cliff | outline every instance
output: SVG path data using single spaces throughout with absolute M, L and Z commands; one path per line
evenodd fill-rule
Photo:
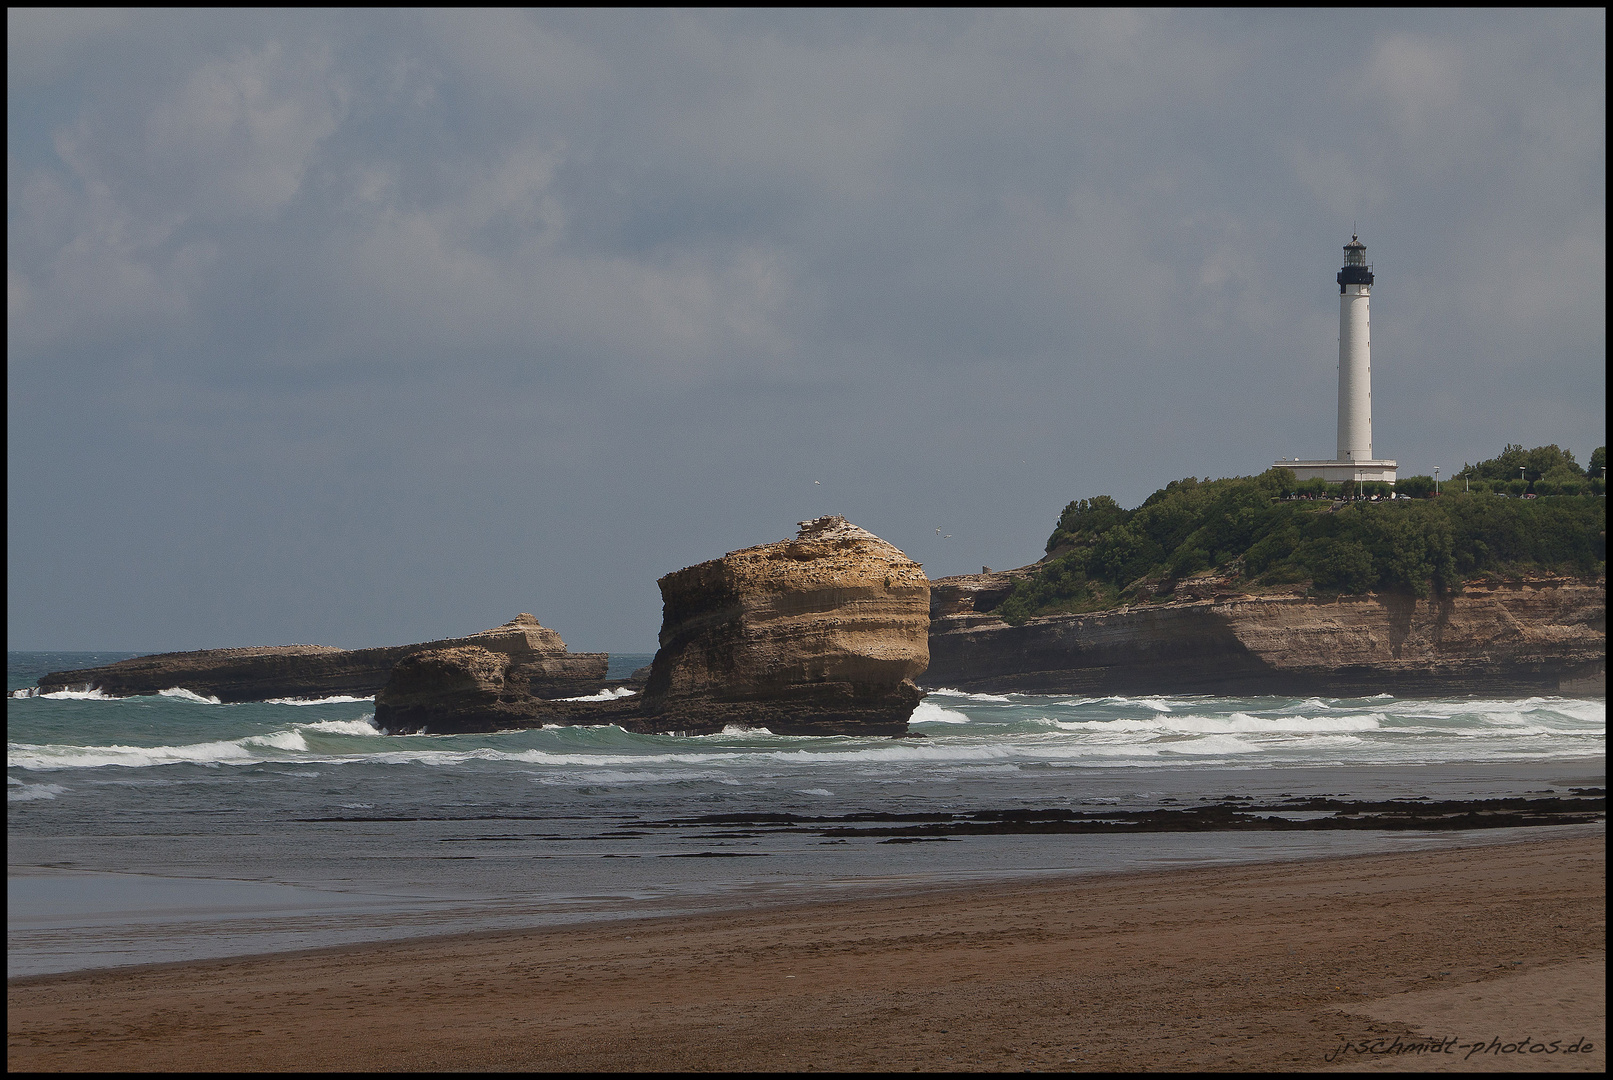
M 570 654 L 556 631 L 542 627 L 532 615 L 524 613 L 501 626 L 463 637 L 419 644 L 352 650 L 313 645 L 221 649 L 142 656 L 101 667 L 50 673 L 39 680 L 39 692 L 95 689 L 114 697 L 154 694 L 176 686 L 229 703 L 288 697 L 370 696 L 386 684 L 396 663 L 422 651 L 471 645 L 510 656 L 528 684 L 544 696 L 563 697 L 592 693 L 604 685 L 607 654 Z
M 1318 599 L 1295 594 L 1249 595 L 1208 577 L 1177 588 L 1177 599 L 1086 614 L 1040 616 L 1013 627 L 990 612 L 1013 584 L 973 575 L 934 582 L 927 684 L 974 691 L 1089 694 L 1183 693 L 1360 696 L 1382 693 L 1411 696 L 1487 693 L 1605 694 L 1606 583 L 1554 577 L 1495 584 L 1469 582 L 1460 595 L 1423 600 L 1393 593 Z

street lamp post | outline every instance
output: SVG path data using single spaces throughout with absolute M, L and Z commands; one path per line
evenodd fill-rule
M 1434 478 L 1436 482 L 1436 497 L 1439 493 L 1439 479 L 1440 467 L 1434 467 Z

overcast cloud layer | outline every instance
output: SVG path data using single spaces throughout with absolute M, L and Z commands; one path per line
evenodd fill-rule
M 1034 561 L 1065 502 L 1102 492 L 1133 506 L 1172 478 L 1256 474 L 1278 456 L 1330 457 L 1334 447 L 1338 265 L 1355 222 L 1378 274 L 1373 303 L 1375 449 L 1410 473 L 1449 472 L 1513 443 L 1560 443 L 1584 459 L 1605 440 L 1605 13 L 1269 13 L 110 12 L 8 12 L 9 647 L 154 650 L 311 641 L 362 647 L 473 632 L 529 610 L 582 650 L 650 651 L 659 626 L 659 574 L 789 534 L 799 519 L 836 511 L 906 549 L 933 577 Z

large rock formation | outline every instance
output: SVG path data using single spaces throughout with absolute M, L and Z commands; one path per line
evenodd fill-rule
M 713 731 L 732 723 L 764 726 L 779 734 L 898 734 L 906 731 L 907 721 L 922 695 L 912 681 L 928 664 L 929 583 L 920 566 L 895 547 L 837 515 L 802 523 L 797 538 L 740 550 L 660 578 L 664 624 L 641 709 L 646 722 L 658 730 Z
M 928 684 L 975 691 L 1090 694 L 1185 693 L 1359 696 L 1383 693 L 1414 697 L 1470 693 L 1605 693 L 1605 583 L 1552 578 L 1506 583 L 1470 582 L 1458 596 L 1423 600 L 1392 594 L 1316 599 L 1298 595 L 1248 595 L 1207 579 L 1202 589 L 1177 589 L 1178 599 L 1088 614 L 1043 616 L 1013 627 L 991 613 L 1013 582 L 973 575 L 934 582 Z
M 313 645 L 222 649 L 141 656 L 102 667 L 50 673 L 39 680 L 39 693 L 67 690 L 97 690 L 109 696 L 150 695 L 175 686 L 228 703 L 283 698 L 317 698 L 341 695 L 368 696 L 379 692 L 400 660 L 424 651 L 456 647 L 477 647 L 508 656 L 531 692 L 547 698 L 588 694 L 603 687 L 608 658 L 606 654 L 569 654 L 558 634 L 541 626 L 533 616 L 523 613 L 504 625 L 461 638 L 392 647 L 349 650 Z
M 400 662 L 377 699 L 377 724 L 394 733 L 490 731 L 550 724 L 616 724 L 636 732 L 712 733 L 730 724 L 766 727 L 778 734 L 902 735 L 922 693 L 911 680 L 926 668 L 930 588 L 921 567 L 890 544 L 837 516 L 803 523 L 796 539 L 750 548 L 667 575 L 660 580 L 664 609 L 660 644 L 643 696 L 605 701 L 539 701 L 520 662 L 475 646 L 426 651 Z

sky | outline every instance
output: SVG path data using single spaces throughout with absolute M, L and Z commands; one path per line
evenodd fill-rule
M 1584 462 L 1605 439 L 1606 19 L 1604 11 L 309 11 L 8 10 L 8 648 L 148 651 L 309 642 L 360 648 L 468 634 L 530 611 L 579 651 L 652 652 L 661 621 L 657 577 L 727 551 L 793 536 L 797 521 L 836 512 L 899 546 L 935 577 L 1034 562 L 1067 501 L 1105 493 L 1132 507 L 1172 479 L 1258 474 L 1277 458 L 1333 456 L 1341 247 L 1358 230 L 1377 277 L 1372 300 L 1375 453 L 1413 475 L 1495 456 L 1507 443 L 1563 445 Z

